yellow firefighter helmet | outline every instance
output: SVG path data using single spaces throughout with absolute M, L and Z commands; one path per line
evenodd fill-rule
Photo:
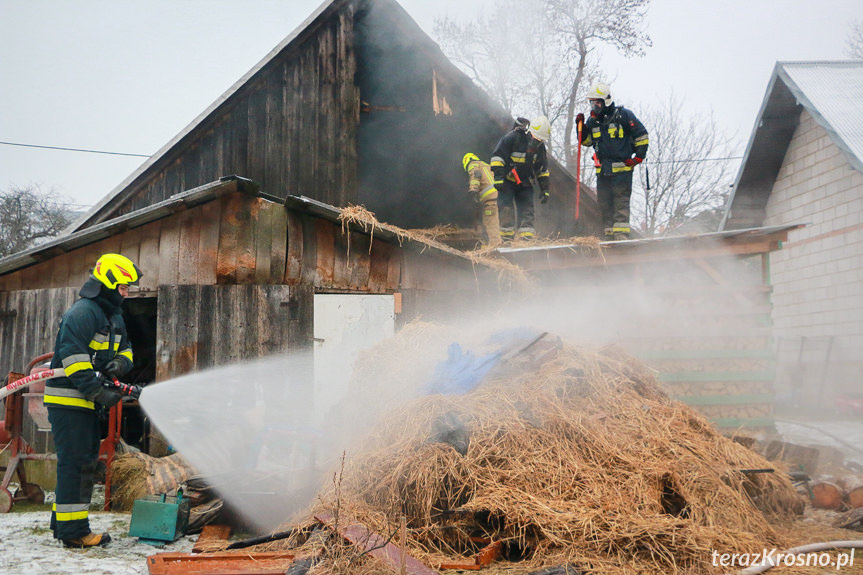
M 119 284 L 132 285 L 137 285 L 142 273 L 132 261 L 126 257 L 118 254 L 113 254 L 109 253 L 101 256 L 97 261 L 92 274 L 95 278 L 109 289 L 115 289 Z
M 466 153 L 463 158 L 463 167 L 466 172 L 471 162 L 478 161 L 480 160 L 475 154 L 471 153 Z

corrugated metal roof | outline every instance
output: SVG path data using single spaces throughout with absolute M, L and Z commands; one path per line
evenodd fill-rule
M 840 148 L 850 156 L 849 160 L 856 169 L 863 171 L 863 60 L 838 62 L 780 62 L 779 74 L 788 77 L 788 86 L 802 104 L 828 132 Z
M 763 211 L 799 120 L 801 110 L 806 109 L 828 134 L 853 168 L 863 172 L 863 60 L 833 61 L 777 62 L 770 80 L 741 164 L 734 187 L 727 203 L 725 213 L 720 229 L 759 226 L 763 221 Z

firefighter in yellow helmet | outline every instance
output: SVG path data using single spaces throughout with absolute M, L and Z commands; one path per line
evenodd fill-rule
M 466 153 L 463 158 L 463 167 L 469 176 L 469 192 L 480 206 L 482 211 L 482 223 L 487 237 L 488 245 L 493 248 L 502 244 L 499 227 L 498 206 L 498 192 L 494 185 L 494 177 L 489 165 L 481 160 L 473 153 Z
M 44 396 L 57 453 L 57 479 L 51 526 L 55 537 L 68 547 L 84 548 L 104 545 L 112 539 L 107 533 L 95 534 L 90 531 L 88 512 L 94 483 L 100 443 L 100 413 L 112 407 L 124 396 L 140 394 L 138 386 L 109 386 L 108 381 L 124 376 L 133 366 L 133 355 L 122 314 L 121 307 L 130 285 L 137 285 L 142 273 L 130 259 L 118 254 L 105 254 L 99 258 L 89 278 L 79 292 L 80 297 L 63 316 L 56 338 L 51 368 L 64 368 L 65 376 L 52 379 L 46 386 Z
M 630 238 L 630 203 L 634 167 L 641 163 L 646 157 L 649 142 L 647 130 L 633 112 L 614 103 L 609 85 L 599 82 L 590 87 L 587 96 L 591 109 L 589 119 L 584 123 L 584 114 L 578 114 L 576 121 L 583 122 L 582 145 L 593 146 L 597 180 L 596 191 L 606 240 L 624 240 Z

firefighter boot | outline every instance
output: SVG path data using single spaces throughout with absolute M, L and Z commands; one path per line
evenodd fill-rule
M 531 241 L 536 239 L 536 233 L 534 228 L 530 227 L 520 227 L 517 232 L 518 239 L 524 240 Z
M 106 533 L 101 534 L 97 534 L 90 532 L 82 537 L 74 539 L 69 539 L 63 540 L 63 544 L 65 547 L 78 548 L 87 548 L 105 545 L 111 541 L 110 535 Z

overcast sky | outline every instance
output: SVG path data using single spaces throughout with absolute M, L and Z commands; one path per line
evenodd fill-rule
M 153 154 L 177 134 L 297 27 L 321 4 L 315 0 L 0 0 L 0 141 L 27 144 L 142 154 Z M 850 20 L 863 17 L 863 0 L 652 0 L 646 26 L 654 45 L 644 58 L 627 60 L 610 53 L 603 62 L 616 100 L 634 109 L 659 103 L 673 92 L 691 113 L 714 113 L 722 128 L 740 138 L 742 155 L 776 60 L 842 59 Z M 52 188 L 76 204 L 93 205 L 127 177 L 145 158 L 116 156 L 0 145 L 0 189 L 31 184 Z M 489 0 L 400 0 L 401 4 L 430 35 L 435 17 L 474 17 Z M 518 110 L 518 115 L 531 115 L 534 110 Z

